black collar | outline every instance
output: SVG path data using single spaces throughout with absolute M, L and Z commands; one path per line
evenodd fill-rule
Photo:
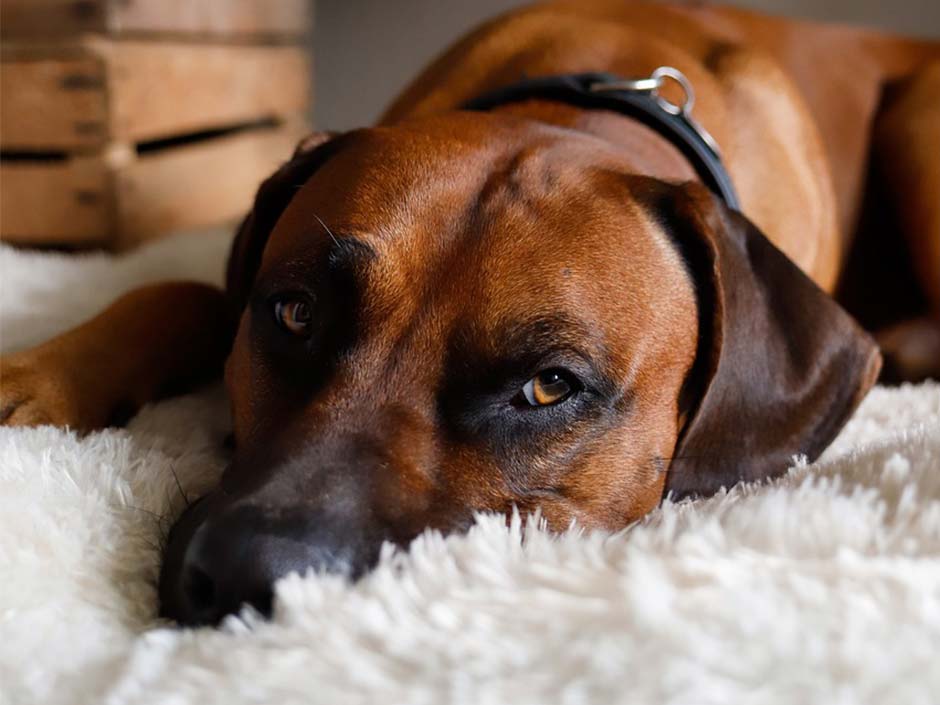
M 677 147 L 693 167 L 704 184 L 724 200 L 731 209 L 740 210 L 739 201 L 729 174 L 723 164 L 717 147 L 710 135 L 691 118 L 692 93 L 691 87 L 682 75 L 673 69 L 658 69 L 650 79 L 624 80 L 607 73 L 568 74 L 528 79 L 485 94 L 467 102 L 461 107 L 468 110 L 485 111 L 501 105 L 532 99 L 543 99 L 561 102 L 589 109 L 603 109 L 619 113 L 634 119 L 659 133 Z M 660 71 L 681 83 L 686 92 L 685 106 L 675 106 L 658 97 L 657 89 L 662 83 Z

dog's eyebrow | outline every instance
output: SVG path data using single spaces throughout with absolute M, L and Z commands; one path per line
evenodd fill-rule
M 591 342 L 594 336 L 588 327 L 582 323 L 563 315 L 556 314 L 530 318 L 506 327 L 498 333 L 497 339 L 503 341 L 506 347 L 518 349 L 565 349 L 583 358 L 587 362 L 591 362 L 595 356 L 589 348 L 595 347 Z
M 341 234 L 335 235 L 331 231 L 332 244 L 328 252 L 328 261 L 331 267 L 340 268 L 353 266 L 374 260 L 378 257 L 378 253 L 372 245 L 359 237 L 353 235 Z
M 547 357 L 559 355 L 570 358 L 577 358 L 589 367 L 602 366 L 606 361 L 607 356 L 603 345 L 591 330 L 581 322 L 559 314 L 531 316 L 518 321 L 498 323 L 493 327 L 470 323 L 456 326 L 449 338 L 448 345 L 449 355 L 455 370 L 469 369 L 477 363 L 504 370 L 495 377 L 507 376 L 519 368 L 543 363 Z

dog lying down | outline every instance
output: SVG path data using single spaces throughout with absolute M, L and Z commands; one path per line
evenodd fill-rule
M 217 488 L 187 509 L 170 533 L 160 583 L 163 614 L 188 624 L 213 623 L 246 602 L 267 611 L 276 578 L 310 568 L 360 575 L 375 563 L 383 541 L 404 544 L 426 528 L 460 532 L 478 511 L 539 511 L 551 527 L 622 528 L 651 511 L 665 496 L 690 497 L 782 473 L 797 453 L 814 459 L 834 437 L 879 375 L 881 356 L 873 339 L 833 297 L 837 283 L 857 280 L 879 260 L 853 257 L 848 244 L 871 198 L 891 205 L 912 256 L 913 272 L 898 274 L 920 284 L 916 303 L 880 296 L 877 315 L 856 297 L 852 313 L 872 329 L 893 323 L 884 351 L 894 373 L 911 378 L 935 373 L 940 356 L 940 88 L 940 44 L 760 16 L 729 8 L 593 1 L 536 6 L 496 19 L 463 39 L 410 85 L 375 128 L 307 137 L 290 160 L 263 184 L 231 250 L 225 292 L 191 282 L 169 282 L 132 291 L 83 326 L 3 360 L 2 421 L 11 425 L 53 423 L 88 430 L 107 426 L 148 402 L 224 371 L 233 417 L 234 459 Z M 861 190 L 868 151 L 895 177 L 882 189 Z

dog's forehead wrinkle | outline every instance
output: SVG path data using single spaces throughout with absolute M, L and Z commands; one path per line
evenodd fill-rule
M 528 192 L 536 190 L 547 191 L 557 184 L 562 166 L 552 156 L 551 143 L 544 139 L 520 144 L 516 149 L 508 151 L 482 184 L 480 200 L 485 201 L 487 197 L 502 192 L 513 198 L 524 198 Z

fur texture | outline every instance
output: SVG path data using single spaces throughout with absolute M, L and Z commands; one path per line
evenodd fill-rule
M 330 576 L 290 577 L 280 583 L 272 622 L 245 613 L 215 630 L 182 631 L 155 621 L 160 538 L 185 502 L 209 488 L 225 463 L 226 403 L 219 388 L 145 408 L 125 430 L 108 430 L 82 439 L 56 428 L 0 431 L 0 703 L 92 703 L 534 703 L 931 703 L 940 687 L 940 384 L 875 390 L 823 458 L 810 467 L 797 462 L 786 477 L 770 485 L 740 487 L 705 501 L 665 505 L 632 529 L 613 535 L 569 533 L 559 536 L 496 517 L 482 517 L 468 536 L 447 538 L 426 533 L 405 553 L 389 551 L 376 571 L 354 586 Z M 124 257 L 31 254 L 0 247 L 2 346 L 5 351 L 35 343 L 97 311 L 117 294 L 141 282 L 167 277 L 219 281 L 228 237 L 222 232 L 167 240 Z

